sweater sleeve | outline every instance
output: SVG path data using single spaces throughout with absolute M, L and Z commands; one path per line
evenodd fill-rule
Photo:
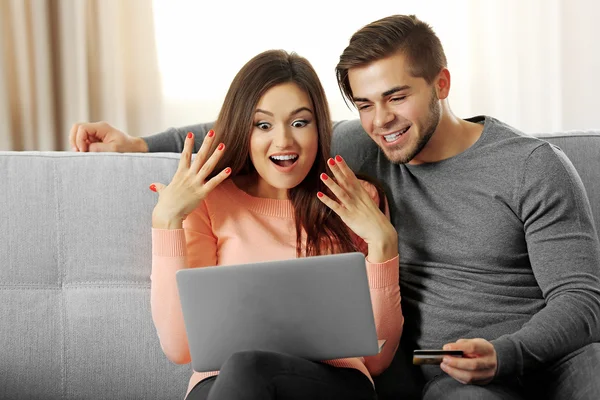
M 536 148 L 526 161 L 518 195 L 519 213 L 524 225 L 525 235 L 532 270 L 544 297 L 546 306 L 514 333 L 502 336 L 492 341 L 498 357 L 497 378 L 512 375 L 520 376 L 545 364 L 556 360 L 590 343 L 600 341 L 600 248 L 597 233 L 594 227 L 591 209 L 582 182 L 570 161 L 560 150 L 546 143 Z
M 210 220 L 205 202 L 202 202 L 199 207 L 186 218 L 183 224 L 183 229 L 152 229 L 152 261 L 151 284 L 151 308 L 153 321 L 164 353 L 172 362 L 179 364 L 188 364 L 191 360 L 176 280 L 176 272 L 185 268 L 189 268 L 217 265 L 217 240 L 212 231 Z
M 141 138 L 146 142 L 149 152 L 164 152 L 181 153 L 185 142 L 186 136 L 188 132 L 193 132 L 195 136 L 194 152 L 198 152 L 206 134 L 214 125 L 214 120 L 213 122 L 203 123 L 180 127 L 173 127 L 163 132 Z M 334 131 L 340 123 L 334 121 L 333 125 Z
M 193 132 L 195 136 L 194 152 L 198 152 L 207 132 L 211 129 L 214 123 L 210 122 L 175 128 L 171 128 L 165 131 L 149 136 L 141 138 L 147 143 L 149 152 L 163 152 L 182 153 L 186 137 L 188 132 Z
M 391 364 L 400 341 L 404 321 L 401 306 L 401 300 L 399 282 L 399 255 L 383 263 L 370 263 L 367 256 L 366 265 L 377 335 L 380 340 L 387 340 L 379 355 L 364 357 L 365 365 L 372 376 L 376 376 L 382 373 Z M 379 205 L 379 197 L 375 188 L 363 180 L 363 185 L 371 195 L 375 203 Z M 360 238 L 356 237 L 357 243 L 363 253 L 367 252 L 367 244 Z M 389 207 L 385 198 L 385 214 L 389 219 Z

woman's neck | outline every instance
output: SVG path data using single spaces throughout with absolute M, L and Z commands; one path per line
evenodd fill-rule
M 233 180 L 236 186 L 251 196 L 259 198 L 265 198 L 281 200 L 288 200 L 288 190 L 276 188 L 268 184 L 264 179 L 260 179 L 257 173 L 254 173 L 249 175 L 239 175 L 234 177 Z

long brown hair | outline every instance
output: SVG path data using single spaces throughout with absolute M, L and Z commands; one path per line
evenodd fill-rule
M 292 82 L 306 92 L 312 101 L 315 115 L 319 144 L 315 161 L 305 179 L 297 186 L 289 190 L 288 195 L 294 208 L 296 231 L 296 257 L 345 252 L 358 251 L 348 228 L 339 216 L 317 199 L 316 193 L 320 191 L 334 197 L 320 179 L 319 175 L 326 170 L 326 163 L 329 157 L 332 137 L 332 125 L 328 104 L 323 87 L 315 71 L 309 61 L 295 53 L 288 53 L 282 50 L 269 50 L 255 56 L 242 67 L 233 80 L 227 93 L 224 102 L 214 126 L 215 138 L 210 154 L 214 151 L 219 142 L 223 142 L 227 149 L 214 170 L 213 176 L 227 166 L 233 168 L 230 177 L 257 173 L 250 159 L 250 138 L 256 106 L 264 94 L 271 88 L 280 84 Z M 306 232 L 306 244 L 303 243 L 303 232 Z
M 358 30 L 351 38 L 349 44 L 343 52 L 336 68 L 336 74 L 339 87 L 346 102 L 354 103 L 353 96 L 348 77 L 349 69 L 363 66 L 375 61 L 388 57 L 400 52 L 407 58 L 411 76 L 424 78 L 428 84 L 432 83 L 441 70 L 447 66 L 447 60 L 441 43 L 431 26 L 412 15 L 393 15 L 373 22 Z

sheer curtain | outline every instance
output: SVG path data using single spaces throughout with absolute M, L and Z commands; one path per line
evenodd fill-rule
M 480 114 L 492 115 L 529 133 L 577 129 L 600 129 L 600 114 L 595 109 L 595 95 L 600 88 L 594 72 L 600 71 L 600 47 L 596 42 L 600 3 L 593 0 L 512 0 L 338 1 L 306 0 L 299 2 L 262 1 L 258 2 L 205 2 L 177 0 L 153 0 L 159 60 L 165 101 L 163 127 L 213 120 L 217 114 L 227 88 L 238 69 L 250 58 L 261 51 L 272 48 L 295 51 L 309 59 L 317 71 L 326 89 L 334 119 L 356 118 L 358 113 L 346 107 L 335 82 L 334 66 L 353 32 L 371 21 L 392 14 L 414 14 L 431 25 L 444 44 L 452 79 L 450 106 L 457 115 L 464 117 Z
M 132 134 L 151 132 L 161 125 L 162 109 L 162 91 L 156 52 L 151 0 L 0 0 L 0 150 L 68 150 L 68 136 L 71 125 L 75 122 L 105 120 Z

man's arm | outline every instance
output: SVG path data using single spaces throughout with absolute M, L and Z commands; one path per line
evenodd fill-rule
M 208 131 L 213 128 L 214 121 L 211 122 L 195 124 L 193 125 L 175 128 L 171 128 L 166 131 L 142 138 L 146 143 L 148 148 L 148 152 L 173 152 L 180 153 L 182 152 L 185 139 L 188 132 L 194 133 L 195 139 L 194 152 L 198 151 L 205 136 Z M 336 131 L 336 128 L 341 127 L 340 123 L 345 121 L 335 122 L 334 120 L 333 125 L 333 130 Z M 334 144 L 338 141 L 334 140 Z
M 97 122 L 77 123 L 72 126 L 70 133 L 69 142 L 72 150 L 82 152 L 165 152 L 182 153 L 185 139 L 188 132 L 194 133 L 195 137 L 194 152 L 198 151 L 206 134 L 214 126 L 214 122 L 202 123 L 170 129 L 147 137 L 133 137 L 119 130 L 105 122 Z M 334 132 L 338 123 L 334 123 Z
M 190 132 L 194 133 L 195 142 L 194 147 L 194 153 L 198 152 L 207 132 L 213 127 L 214 122 L 210 122 L 208 123 L 203 123 L 187 126 L 175 128 L 171 128 L 166 131 L 142 138 L 146 143 L 148 147 L 148 152 L 165 152 L 182 153 L 186 136 Z
M 520 192 L 519 214 L 524 226 L 530 262 L 536 279 L 546 301 L 546 306 L 534 316 L 517 332 L 502 336 L 492 341 L 498 357 L 497 378 L 515 374 L 520 376 L 545 364 L 554 361 L 586 345 L 600 340 L 600 245 L 589 202 L 580 178 L 572 164 L 561 150 L 544 143 L 532 152 L 525 164 Z

